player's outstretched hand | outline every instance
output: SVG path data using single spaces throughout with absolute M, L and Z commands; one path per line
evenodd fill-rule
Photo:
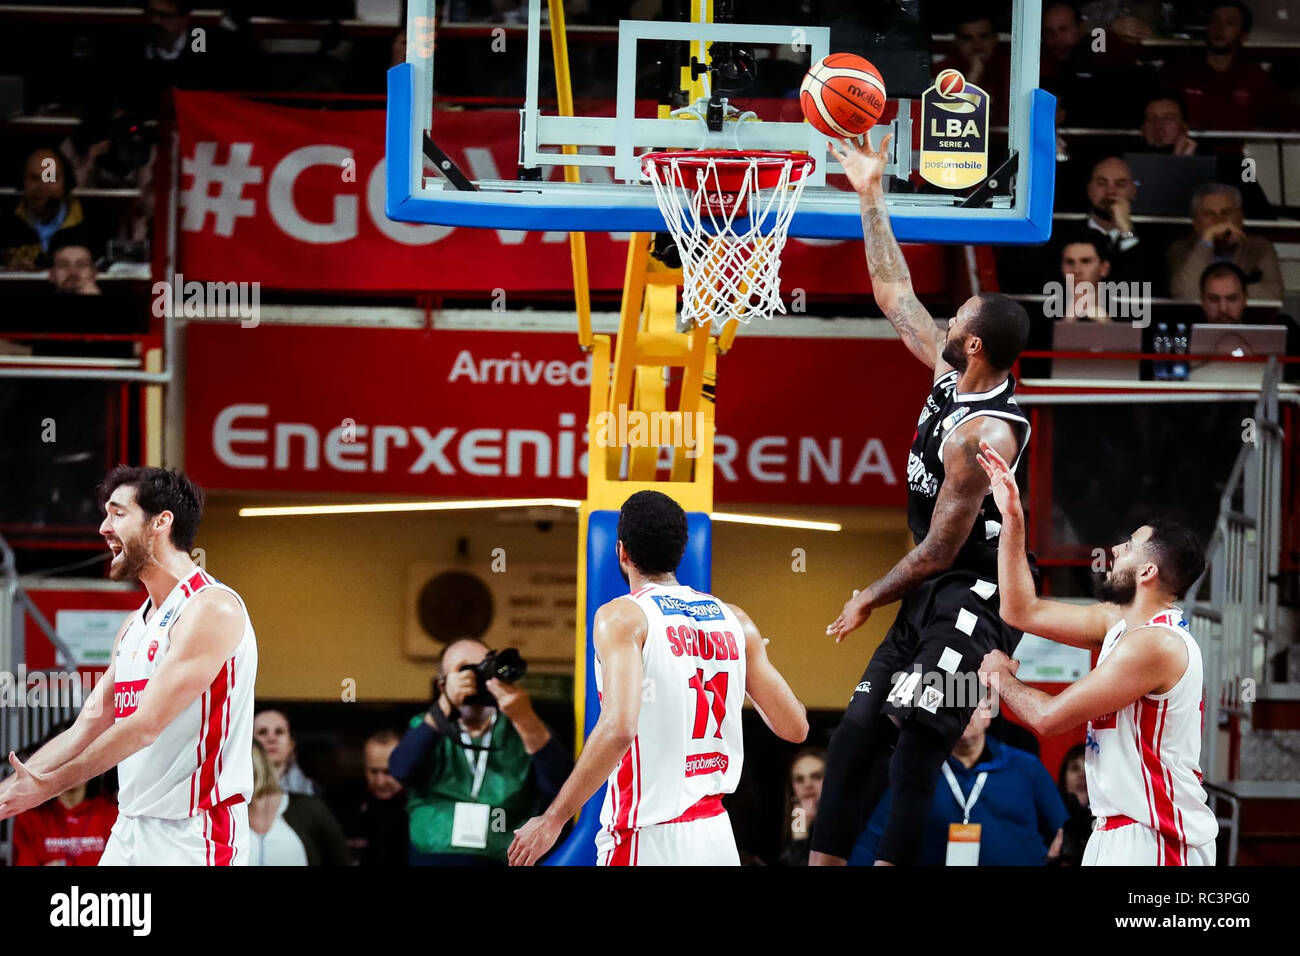
M 563 827 L 563 822 L 556 823 L 545 814 L 531 818 L 517 830 L 514 838 L 508 850 L 508 861 L 510 866 L 532 866 L 546 853 L 551 849 Z
M 839 616 L 826 629 L 827 635 L 835 636 L 835 643 L 840 643 L 854 630 L 861 626 L 868 618 L 872 609 L 869 599 L 865 591 L 855 589 L 852 597 L 844 606 Z
M 890 155 L 889 148 L 892 137 L 892 133 L 883 136 L 878 149 L 871 149 L 868 134 L 863 134 L 861 143 L 855 140 L 828 141 L 829 146 L 855 191 L 861 194 L 880 184 L 884 170 Z
M 1019 490 L 1013 472 L 998 452 L 988 442 L 981 440 L 980 445 L 981 453 L 977 455 L 977 459 L 990 479 L 990 491 L 999 510 L 1004 515 L 1020 511 L 1021 507 Z
M 0 822 L 43 803 L 54 795 L 48 783 L 48 775 L 38 773 L 29 769 L 11 751 L 9 761 L 15 772 L 0 794 Z

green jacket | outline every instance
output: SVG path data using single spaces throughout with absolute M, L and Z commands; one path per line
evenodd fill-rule
M 425 854 L 477 854 L 504 860 L 515 830 L 534 814 L 539 795 L 530 775 L 532 760 L 511 721 L 501 716 L 493 724 L 487 763 L 477 798 L 471 796 L 474 774 L 467 755 L 477 763 L 479 751 L 466 749 L 459 740 L 437 735 L 427 773 L 408 785 L 408 809 L 412 849 Z M 485 804 L 490 806 L 486 849 L 455 846 L 451 843 L 455 806 L 459 802 Z M 424 721 L 422 713 L 412 718 L 410 728 L 416 728 Z

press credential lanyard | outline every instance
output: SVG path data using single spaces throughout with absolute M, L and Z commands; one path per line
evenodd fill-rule
M 963 824 L 969 824 L 970 812 L 977 801 L 981 793 L 988 776 L 987 771 L 980 773 L 968 799 L 964 797 L 958 782 L 948 763 L 944 762 L 942 770 L 955 799 L 958 805 L 963 811 Z
M 461 733 L 461 738 L 464 745 L 466 759 L 473 774 L 473 782 L 470 796 L 471 800 L 476 800 L 484 779 L 493 729 L 498 715 L 494 712 L 491 717 L 487 730 L 482 737 L 478 747 L 477 760 L 472 754 L 475 748 L 475 744 L 466 730 L 462 726 Z

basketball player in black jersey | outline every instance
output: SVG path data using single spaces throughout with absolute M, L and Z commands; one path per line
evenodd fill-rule
M 1000 621 L 996 591 L 999 515 L 978 457 L 981 441 L 991 444 L 1008 462 L 1017 463 L 1029 440 L 1030 423 L 1014 401 L 1015 382 L 1009 371 L 1027 341 L 1030 321 L 1024 309 L 1008 297 L 986 293 L 966 300 L 943 332 L 914 294 L 908 269 L 890 225 L 881 179 L 890 146 L 886 135 L 878 151 L 851 141 L 831 146 L 861 200 L 866 253 L 875 299 L 914 356 L 934 371 L 933 387 L 923 403 L 908 463 L 908 522 L 916 545 L 887 575 L 856 592 L 827 630 L 838 642 L 864 623 L 873 610 L 901 600 L 897 618 L 863 674 L 830 745 L 820 805 L 812 836 L 811 865 L 843 865 L 886 784 L 894 788 L 889 819 L 876 856 L 881 863 L 906 864 L 914 861 L 940 769 L 979 703 L 978 667 L 987 651 L 1000 648 L 1010 656 L 1020 635 Z

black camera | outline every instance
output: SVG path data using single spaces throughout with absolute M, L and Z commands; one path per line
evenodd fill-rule
M 472 670 L 476 676 L 477 686 L 476 692 L 465 699 L 464 703 L 472 705 L 494 705 L 495 699 L 486 686 L 487 682 L 494 678 L 504 683 L 515 683 L 526 674 L 527 664 L 516 648 L 506 648 L 499 651 L 490 650 L 478 664 L 462 664 L 459 671 Z

